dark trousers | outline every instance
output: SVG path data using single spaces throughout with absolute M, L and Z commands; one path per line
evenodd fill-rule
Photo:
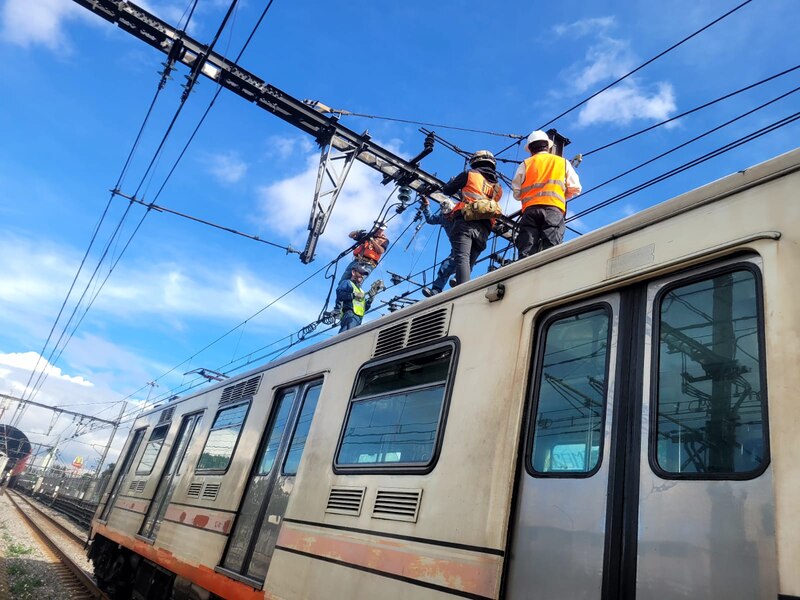
M 525 209 L 520 222 L 516 242 L 520 258 L 524 258 L 540 251 L 562 243 L 565 231 L 565 214 L 558 208 L 551 206 L 534 206 Z
M 351 311 L 345 311 L 342 316 L 340 323 L 340 328 L 339 333 L 343 332 L 356 327 L 362 323 L 362 317 L 357 316 Z
M 455 262 L 453 259 L 452 254 L 443 260 L 438 271 L 437 276 L 431 285 L 431 288 L 435 289 L 440 292 L 443 290 L 448 280 L 455 271 Z
M 481 253 L 486 247 L 491 228 L 489 220 L 466 221 L 459 214 L 455 219 L 450 232 L 450 239 L 452 250 L 452 257 L 455 263 L 455 270 L 457 285 L 470 280 L 471 271 Z

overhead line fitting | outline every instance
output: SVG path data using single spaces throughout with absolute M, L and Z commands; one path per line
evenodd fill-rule
M 441 124 L 431 123 L 407 119 L 359 113 L 342 109 L 335 109 L 330 107 L 319 101 L 306 99 L 304 103 L 324 114 L 330 114 L 337 117 L 342 116 L 351 116 L 372 119 L 390 121 L 439 128 L 448 129 L 515 139 L 524 139 L 524 135 L 499 132 Z

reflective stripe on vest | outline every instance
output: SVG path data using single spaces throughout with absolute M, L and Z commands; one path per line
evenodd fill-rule
M 365 294 L 353 281 L 349 281 L 352 287 L 353 297 L 352 301 L 353 311 L 354 314 L 360 317 L 364 317 L 366 305 L 365 298 Z
M 465 204 L 474 202 L 484 198 L 492 200 L 499 200 L 502 195 L 502 189 L 498 183 L 491 184 L 481 173 L 475 171 L 469 171 L 466 184 L 461 191 L 462 201 L 457 203 L 454 208 L 453 213 L 463 209 Z
M 537 153 L 524 161 L 526 169 L 525 179 L 520 189 L 520 198 L 523 212 L 530 206 L 536 205 L 555 206 L 566 214 L 566 160 L 559 156 L 547 153 Z

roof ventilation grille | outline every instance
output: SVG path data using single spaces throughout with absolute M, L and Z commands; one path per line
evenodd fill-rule
M 409 323 L 407 320 L 402 322 L 388 327 L 379 331 L 376 340 L 373 357 L 384 355 L 403 349 L 406 344 L 406 340 Z
M 206 483 L 202 493 L 202 500 L 210 500 L 212 501 L 216 499 L 220 489 L 221 485 L 220 483 Z
M 173 406 L 163 410 L 160 415 L 159 419 L 158 424 L 169 422 L 172 418 L 175 411 L 175 407 Z
M 224 388 L 221 396 L 220 405 L 233 402 L 240 399 L 254 396 L 258 390 L 261 379 L 261 375 L 259 375 Z
M 199 498 L 203 483 L 201 482 L 192 482 L 189 486 L 187 493 L 187 497 Z
M 438 338 L 443 337 L 447 334 L 449 321 L 449 307 L 442 307 L 442 308 L 414 317 L 412 320 L 407 342 L 407 346 L 411 346 L 424 343 Z

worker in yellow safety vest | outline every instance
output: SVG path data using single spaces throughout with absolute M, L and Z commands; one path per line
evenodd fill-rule
M 340 333 L 360 325 L 366 312 L 370 307 L 374 298 L 384 287 L 381 280 L 376 281 L 366 293 L 360 287 L 368 273 L 367 269 L 362 265 L 357 265 L 351 268 L 348 279 L 342 279 L 337 286 L 336 295 L 336 306 L 335 310 L 340 316 Z
M 527 148 L 531 156 L 520 164 L 512 181 L 511 188 L 514 197 L 522 203 L 522 215 L 516 240 L 516 245 L 521 259 L 539 251 L 558 245 L 563 241 L 566 224 L 566 202 L 581 192 L 581 183 L 575 170 L 566 159 L 550 152 L 554 144 L 544 131 L 532 131 L 527 140 Z

